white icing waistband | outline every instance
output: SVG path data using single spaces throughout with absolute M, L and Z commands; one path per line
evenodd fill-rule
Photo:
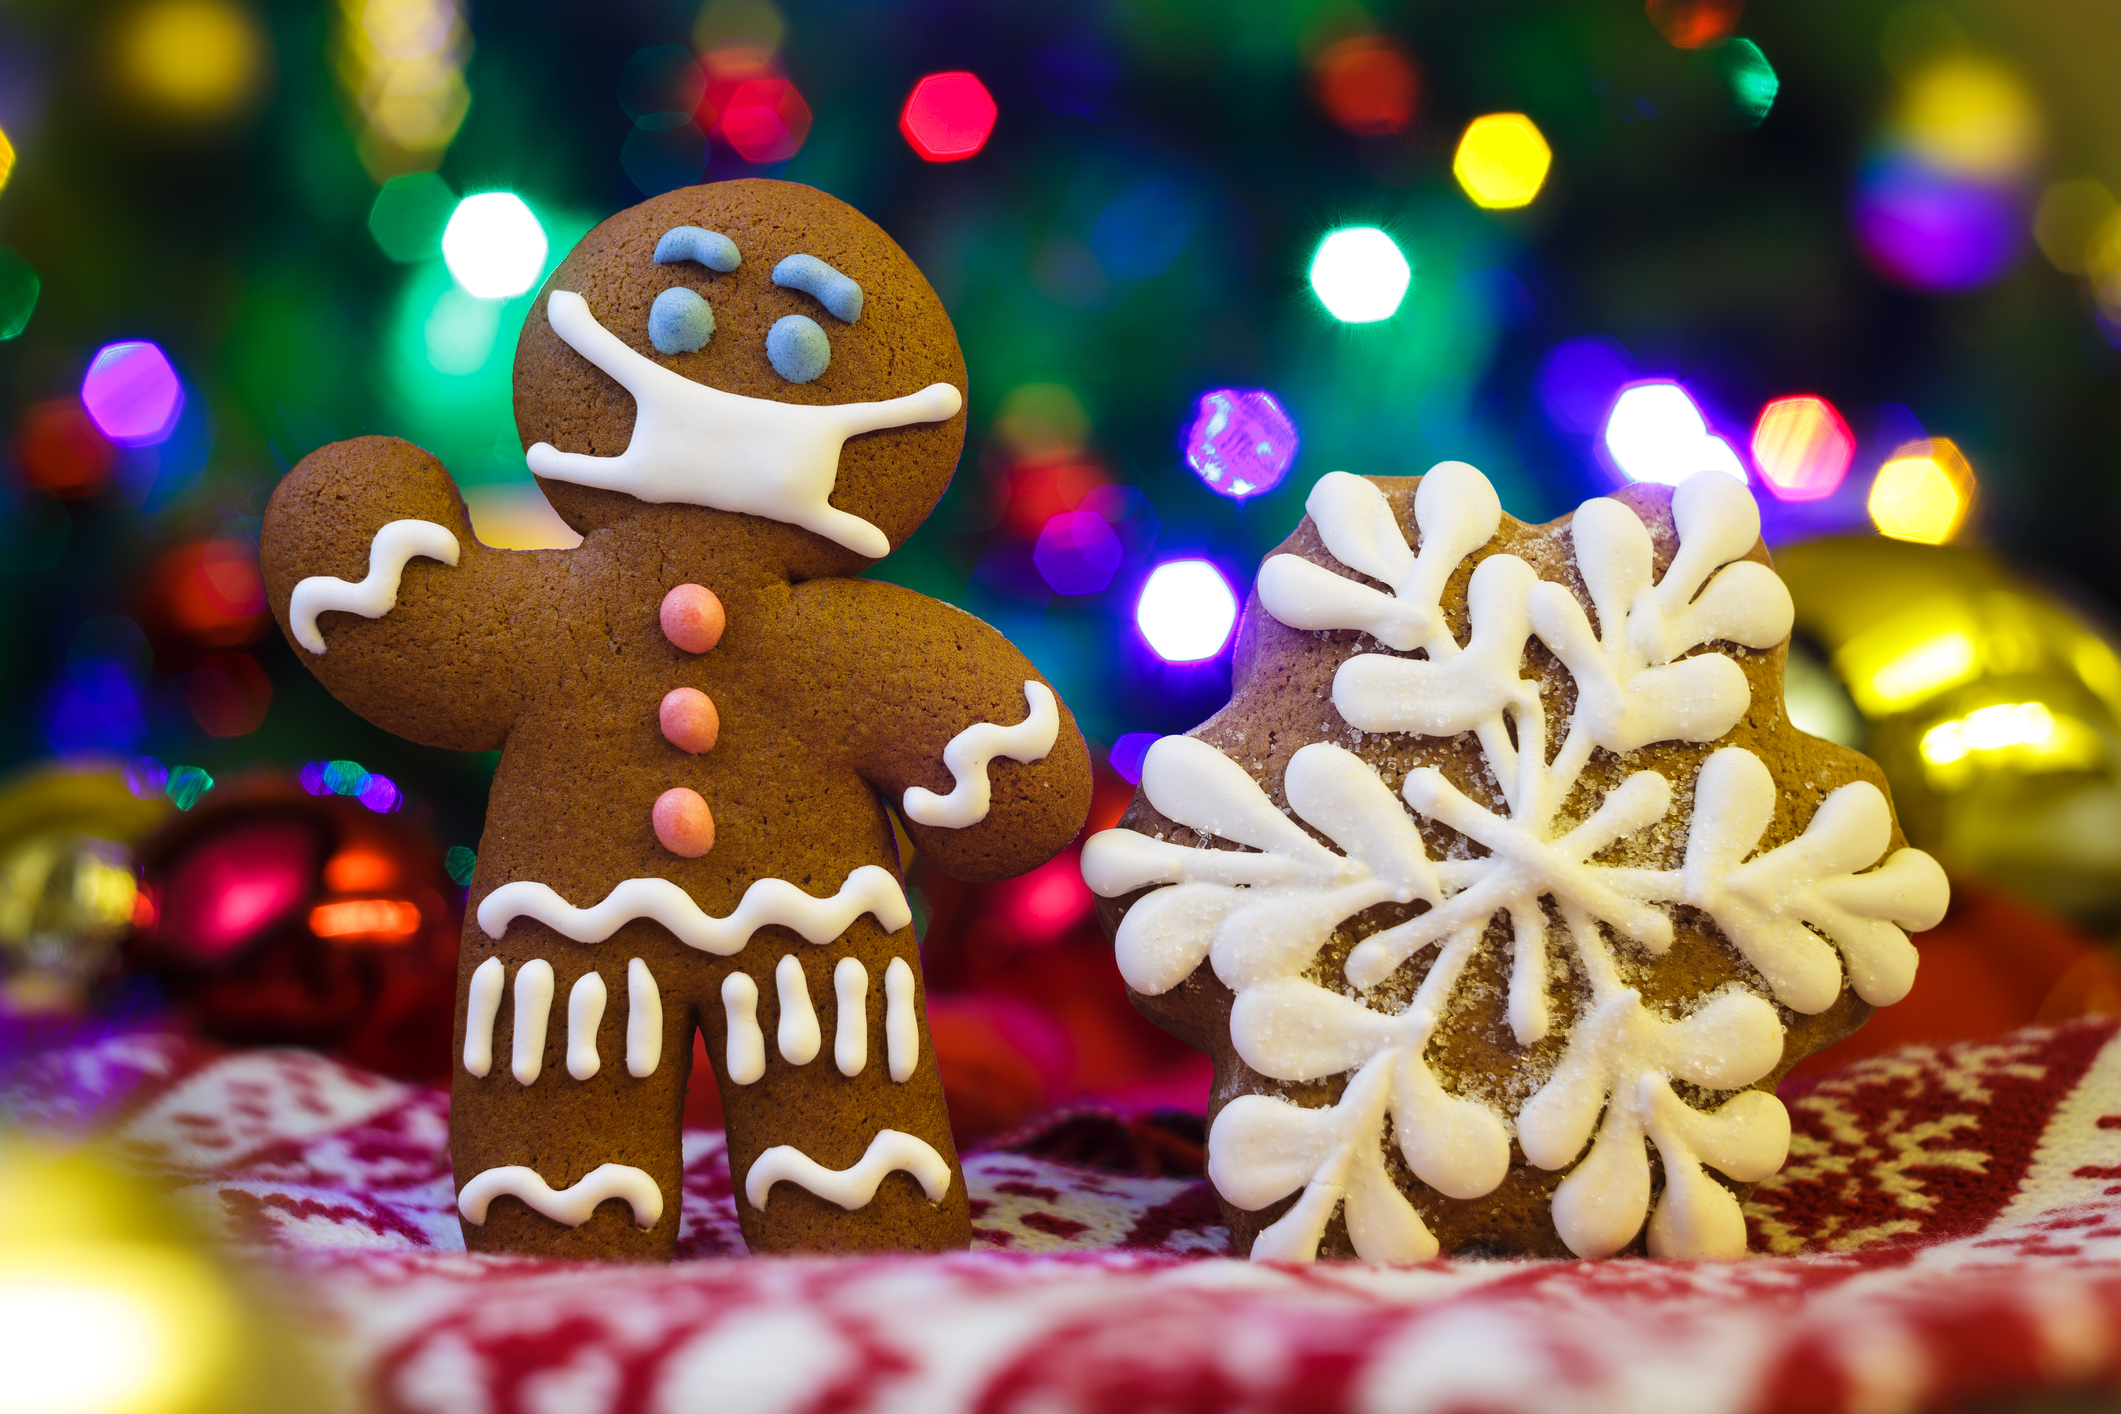
M 752 1165 L 745 1179 L 745 1195 L 754 1208 L 764 1211 L 773 1184 L 788 1180 L 846 1209 L 854 1210 L 867 1206 L 887 1173 L 904 1170 L 918 1180 L 931 1203 L 940 1203 L 950 1189 L 951 1167 L 929 1143 L 901 1131 L 884 1129 L 873 1138 L 861 1160 L 847 1170 L 829 1170 L 791 1144 L 766 1149 Z
M 588 1220 L 600 1203 L 614 1197 L 624 1199 L 632 1210 L 635 1223 L 642 1228 L 653 1228 L 662 1216 L 664 1201 L 660 1188 L 644 1170 L 627 1165 L 606 1162 L 567 1188 L 556 1191 L 533 1169 L 518 1164 L 485 1170 L 466 1183 L 457 1198 L 460 1215 L 469 1223 L 484 1225 L 492 1199 L 505 1194 L 516 1196 L 544 1216 L 569 1226 L 579 1226 Z
M 527 881 L 508 882 L 487 896 L 477 910 L 478 924 L 488 936 L 499 940 L 514 917 L 529 917 L 580 943 L 600 943 L 627 922 L 643 917 L 661 924 L 687 946 L 722 956 L 737 954 L 759 929 L 770 925 L 787 926 L 813 945 L 823 945 L 841 936 L 861 914 L 872 914 L 885 932 L 896 932 L 911 923 L 911 912 L 897 878 L 879 865 L 865 865 L 853 870 L 835 895 L 821 899 L 780 878 L 762 878 L 752 883 L 732 915 L 717 919 L 705 913 L 679 885 L 665 879 L 637 878 L 618 883 L 602 901 L 587 910 L 571 905 L 546 884 Z

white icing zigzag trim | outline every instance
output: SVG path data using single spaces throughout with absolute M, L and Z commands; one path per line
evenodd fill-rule
M 555 289 L 546 300 L 547 321 L 566 343 L 625 388 L 636 399 L 637 415 L 628 448 L 616 458 L 563 452 L 542 441 L 527 451 L 528 467 L 540 476 L 621 492 L 648 503 L 681 502 L 752 514 L 801 527 L 865 556 L 879 559 L 890 552 L 889 540 L 877 526 L 827 503 L 836 483 L 841 449 L 848 438 L 865 432 L 947 420 L 964 406 L 961 391 L 944 382 L 889 401 L 812 406 L 746 397 L 700 384 L 639 354 L 600 324 L 580 294 Z
M 946 745 L 943 756 L 956 781 L 953 790 L 945 797 L 917 785 L 904 792 L 903 807 L 908 818 L 923 825 L 961 829 L 984 820 L 990 808 L 991 786 L 987 772 L 993 757 L 1002 756 L 1027 764 L 1043 760 L 1055 746 L 1059 727 L 1058 703 L 1051 689 L 1038 681 L 1025 681 L 1028 717 L 1013 726 L 982 722 L 964 729 Z
M 531 917 L 578 943 L 600 943 L 632 919 L 647 918 L 661 924 L 686 945 L 722 956 L 737 954 L 761 927 L 785 925 L 816 946 L 839 938 L 861 914 L 872 914 L 885 932 L 896 932 L 911 923 L 911 912 L 897 879 L 879 865 L 864 865 L 851 872 L 836 895 L 820 899 L 781 879 L 756 879 L 731 916 L 717 919 L 705 913 L 678 884 L 663 879 L 639 878 L 622 881 L 599 903 L 587 910 L 570 905 L 545 883 L 514 881 L 495 890 L 479 906 L 476 919 L 488 936 L 499 940 L 514 917 Z
M 902 1169 L 918 1180 L 930 1201 L 939 1204 L 950 1189 L 951 1167 L 933 1147 L 915 1136 L 888 1128 L 878 1132 L 860 1161 L 846 1170 L 828 1170 L 793 1146 L 783 1144 L 766 1150 L 751 1167 L 745 1181 L 745 1195 L 754 1208 L 764 1211 L 773 1184 L 788 1180 L 846 1209 L 855 1210 L 868 1205 L 886 1174 Z
M 323 655 L 328 648 L 316 621 L 323 611 L 344 611 L 372 619 L 382 617 L 394 609 L 404 567 L 414 557 L 432 558 L 452 567 L 459 563 L 460 547 L 455 535 L 443 526 L 424 520 L 403 518 L 380 527 L 371 543 L 368 575 L 357 585 L 332 576 L 311 576 L 297 582 L 289 601 L 290 626 L 298 643 L 313 654 Z
M 662 1216 L 664 1201 L 660 1188 L 650 1176 L 637 1167 L 606 1162 L 566 1189 L 555 1191 L 534 1169 L 516 1164 L 482 1171 L 463 1186 L 458 1201 L 459 1214 L 468 1222 L 483 1226 L 492 1200 L 504 1194 L 516 1196 L 545 1217 L 575 1228 L 588 1220 L 599 1204 L 613 1197 L 624 1199 L 632 1209 L 635 1223 L 642 1228 L 653 1228 Z

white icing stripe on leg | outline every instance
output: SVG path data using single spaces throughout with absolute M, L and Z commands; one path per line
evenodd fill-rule
M 526 1086 L 533 1084 L 541 1073 L 549 1013 L 555 986 L 552 966 L 546 960 L 536 959 L 519 967 L 516 975 L 512 1073 L 519 1083 Z
M 778 1047 L 783 1058 L 796 1065 L 805 1065 L 815 1058 L 821 1048 L 821 1033 L 809 992 L 807 977 L 799 961 L 792 955 L 783 955 L 775 971 L 780 1013 L 777 1032 Z
M 319 656 L 326 652 L 326 642 L 316 622 L 322 612 L 344 610 L 374 620 L 394 609 L 405 564 L 414 557 L 434 559 L 453 567 L 459 563 L 460 547 L 455 535 L 443 526 L 425 520 L 400 519 L 380 527 L 372 541 L 367 576 L 356 585 L 332 576 L 311 576 L 298 581 L 289 600 L 289 616 L 293 634 L 302 647 Z
M 919 1053 L 918 1019 L 915 1012 L 915 979 L 908 963 L 902 958 L 895 958 L 885 970 L 885 988 L 887 1003 L 885 1025 L 889 1072 L 893 1082 L 905 1083 L 917 1068 Z
M 629 960 L 628 977 L 629 1003 L 626 1061 L 629 1074 L 636 1078 L 646 1078 L 654 1074 L 659 1064 L 662 1044 L 662 1008 L 659 988 L 643 959 L 637 957 Z
M 756 1018 L 757 986 L 749 975 L 740 971 L 727 975 L 721 989 L 727 1025 L 726 1064 L 730 1078 L 735 1084 L 746 1085 L 756 1082 L 764 1073 L 766 1061 L 764 1039 Z
M 664 1204 L 662 1192 L 653 1179 L 638 1167 L 606 1162 L 566 1189 L 555 1191 L 534 1169 L 516 1164 L 482 1171 L 463 1186 L 458 1201 L 459 1214 L 468 1222 L 483 1226 L 493 1199 L 504 1194 L 516 1196 L 545 1217 L 575 1228 L 588 1220 L 599 1204 L 614 1197 L 627 1201 L 637 1226 L 652 1229 L 661 1218 Z
M 567 1070 L 576 1081 L 586 1081 L 598 1073 L 601 1067 L 597 1035 L 608 1000 L 608 992 L 600 974 L 593 971 L 580 977 L 570 992 L 568 1021 Z
M 904 814 L 912 821 L 934 827 L 963 828 L 983 820 L 989 812 L 992 788 L 987 769 L 995 756 L 1003 756 L 1027 764 L 1043 760 L 1055 746 L 1060 721 L 1056 699 L 1051 689 L 1036 680 L 1024 682 L 1028 708 L 1026 719 L 1012 726 L 978 722 L 954 736 L 944 749 L 944 761 L 954 776 L 954 789 L 945 797 L 919 786 L 908 788 L 903 797 Z
M 632 919 L 647 918 L 659 923 L 688 946 L 726 957 L 740 951 L 758 929 L 770 925 L 787 926 L 812 944 L 827 944 L 842 935 L 861 914 L 872 914 L 885 932 L 896 932 L 911 923 L 911 911 L 896 877 L 879 865 L 864 865 L 851 872 L 836 895 L 818 899 L 785 880 L 765 878 L 752 883 L 733 914 L 719 920 L 708 915 L 676 884 L 664 879 L 637 878 L 622 882 L 592 909 L 575 908 L 542 882 L 518 881 L 503 885 L 484 898 L 477 913 L 479 925 L 491 938 L 500 939 L 512 918 L 529 917 L 580 943 L 600 943 Z
M 866 1004 L 869 983 L 866 969 L 859 960 L 849 957 L 839 960 L 834 973 L 837 1013 L 834 1060 L 841 1073 L 851 1078 L 861 1073 L 866 1064 L 868 1050 Z
M 746 1197 L 753 1207 L 764 1211 L 773 1184 L 788 1180 L 850 1211 L 867 1206 L 886 1174 L 900 1170 L 910 1173 L 921 1185 L 930 1201 L 938 1204 L 950 1190 L 951 1167 L 931 1145 L 907 1133 L 888 1129 L 878 1132 L 859 1162 L 846 1170 L 828 1170 L 793 1146 L 782 1145 L 767 1149 L 750 1168 L 745 1181 Z
M 462 1058 L 465 1070 L 474 1077 L 485 1078 L 491 1071 L 493 1030 L 505 985 L 505 966 L 499 958 L 489 958 L 474 971 L 467 988 L 466 1022 Z

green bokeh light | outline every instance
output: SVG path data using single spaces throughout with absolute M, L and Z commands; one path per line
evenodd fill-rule
M 41 293 L 41 282 L 35 269 L 26 261 L 12 251 L 0 247 L 0 341 L 10 340 L 21 334 L 28 325 Z
M 1775 70 L 1757 44 L 1745 38 L 1733 38 L 1722 48 L 1721 63 L 1737 115 L 1745 126 L 1757 126 L 1769 113 L 1779 92 L 1780 80 Z

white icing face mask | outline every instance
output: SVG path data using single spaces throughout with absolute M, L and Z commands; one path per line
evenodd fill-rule
M 963 407 L 961 390 L 942 381 L 891 401 L 804 406 L 742 396 L 697 383 L 637 353 L 601 324 L 578 293 L 554 290 L 546 302 L 548 321 L 564 341 L 628 390 L 638 405 L 630 446 L 615 458 L 563 452 L 542 441 L 527 451 L 529 470 L 542 477 L 625 493 L 647 503 L 686 503 L 756 515 L 798 526 L 872 559 L 885 557 L 891 547 L 882 529 L 829 503 L 844 441 L 860 433 L 946 420 Z

